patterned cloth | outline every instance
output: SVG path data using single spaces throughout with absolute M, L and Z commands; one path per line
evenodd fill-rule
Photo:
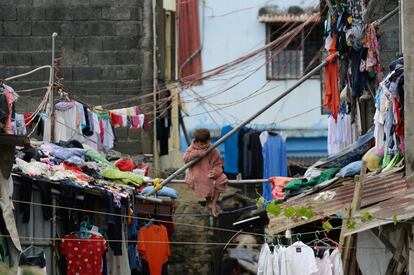
M 105 253 L 107 247 L 106 242 L 102 236 L 97 235 L 93 234 L 87 239 L 82 239 L 72 233 L 64 237 L 61 244 L 61 254 L 66 255 L 67 261 L 67 275 L 87 274 L 100 275 L 102 274 L 102 264 L 103 266 L 102 258 Z

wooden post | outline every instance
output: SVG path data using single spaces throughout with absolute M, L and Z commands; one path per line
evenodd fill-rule
M 414 229 L 414 225 L 412 225 L 411 228 L 411 232 L 410 232 L 408 240 L 409 242 L 408 247 L 409 245 L 408 265 L 409 265 L 408 270 L 408 275 L 414 275 L 414 240 L 413 235 Z
M 365 179 L 367 166 L 367 161 L 362 161 L 362 167 L 360 175 L 355 177 L 355 185 L 353 199 L 350 208 L 348 212 L 347 220 L 343 221 L 341 236 L 342 241 L 341 245 L 343 245 L 342 256 L 344 270 L 345 274 L 349 274 L 346 271 L 350 268 L 351 264 L 350 258 L 351 258 L 350 248 L 351 244 L 356 246 L 355 236 L 351 236 L 345 237 L 343 236 L 344 232 L 344 223 L 346 225 L 349 219 L 353 217 L 356 211 L 360 209 Z
M 157 19 L 156 14 L 157 4 L 156 0 L 152 0 L 152 22 L 153 30 L 152 28 L 153 34 L 153 64 L 153 123 L 153 148 L 154 176 L 160 175 L 160 162 L 158 149 L 157 132 L 157 125 L 156 121 L 157 115 L 157 94 L 158 78 L 157 55 L 157 30 L 156 21 Z

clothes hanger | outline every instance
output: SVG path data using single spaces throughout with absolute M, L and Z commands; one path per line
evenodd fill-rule
M 324 238 L 320 241 L 326 242 L 330 242 L 337 248 L 340 246 L 339 243 L 333 240 L 327 236 L 326 232 L 324 232 Z
M 156 204 L 154 210 L 152 214 L 150 212 L 149 216 L 150 220 L 145 224 L 145 227 L 148 227 L 153 224 L 157 224 L 156 223 L 154 216 L 155 218 L 158 213 L 157 206 Z
M 90 231 L 87 227 L 87 226 L 86 222 L 82 221 L 84 222 L 81 222 L 80 226 L 79 231 L 76 232 L 76 235 L 78 235 L 78 237 L 82 239 L 86 239 L 90 237 L 92 233 Z
M 323 240 L 319 239 L 318 234 L 321 232 L 317 231 L 315 233 L 315 239 L 305 244 L 309 246 L 311 245 L 315 245 L 313 246 L 318 247 L 318 244 L 321 244 L 327 247 L 331 247 L 330 244 L 327 243 Z
M 34 245 L 34 241 L 35 240 L 31 239 L 30 245 L 20 253 L 20 255 L 29 256 L 27 253 L 32 249 L 32 255 L 35 255 L 37 249 L 39 251 L 38 255 L 39 254 L 44 252 L 43 249 Z

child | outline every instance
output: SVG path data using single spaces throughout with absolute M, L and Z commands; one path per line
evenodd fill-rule
M 206 198 L 208 206 L 210 209 L 213 216 L 218 217 L 219 213 L 219 209 L 217 204 L 220 194 L 225 191 L 228 181 L 226 175 L 223 173 L 222 164 L 219 151 L 215 149 L 205 155 L 205 151 L 210 145 L 210 134 L 208 129 L 202 128 L 194 130 L 193 134 L 193 141 L 187 150 L 184 156 L 184 162 L 186 163 L 199 157 L 204 156 L 203 158 L 189 168 L 186 173 L 186 182 L 195 192 L 197 194 Z

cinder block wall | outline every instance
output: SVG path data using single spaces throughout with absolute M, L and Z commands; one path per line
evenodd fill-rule
M 144 68 L 142 60 L 152 54 L 152 45 L 143 41 L 152 37 L 151 33 L 144 35 L 144 31 L 150 29 L 142 27 L 145 22 L 151 24 L 152 19 L 144 21 L 143 17 L 144 1 L 136 0 L 0 0 L 0 79 L 28 71 L 38 66 L 51 64 L 51 34 L 56 31 L 59 35 L 56 40 L 56 56 L 63 56 L 62 71 L 65 88 L 73 95 L 85 102 L 95 105 L 107 104 L 130 98 L 151 90 L 151 82 L 145 80 L 144 75 L 152 74 L 152 68 Z M 131 147 L 131 142 L 135 143 L 142 138 L 141 135 L 124 130 L 118 131 L 118 149 L 134 154 L 143 152 L 141 144 Z M 48 82 L 48 71 L 41 71 L 31 76 L 9 84 L 17 90 L 46 86 Z M 40 102 L 43 91 L 24 93 L 16 106 L 19 112 L 33 111 Z M 129 103 L 124 103 L 115 107 L 124 106 Z M 143 146 L 150 150 L 151 146 Z

